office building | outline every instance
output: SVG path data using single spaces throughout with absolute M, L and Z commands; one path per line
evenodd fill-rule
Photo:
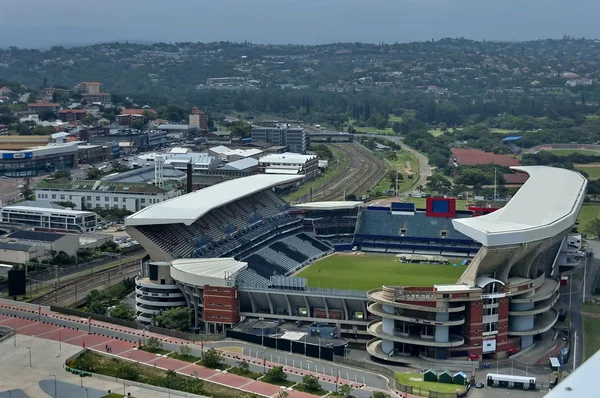
M 4 206 L 0 211 L 2 222 L 8 223 L 23 224 L 41 230 L 60 232 L 79 233 L 91 232 L 95 231 L 98 224 L 97 219 L 97 214 L 89 211 L 80 211 L 63 208 L 36 207 L 19 205 Z
M 193 107 L 189 116 L 189 125 L 192 126 L 201 131 L 208 131 L 208 127 L 206 114 L 204 111 L 200 110 L 196 107 Z
M 252 141 L 262 141 L 277 146 L 287 146 L 289 151 L 295 153 L 304 154 L 307 149 L 307 136 L 304 129 L 302 128 L 276 127 L 278 128 L 270 127 L 254 127 L 251 132 L 252 136 Z
M 314 155 L 303 155 L 296 153 L 285 152 L 287 153 L 276 153 L 261 157 L 258 164 L 260 173 L 271 174 L 304 175 L 304 181 L 315 178 L 319 174 L 318 161 L 318 156 Z

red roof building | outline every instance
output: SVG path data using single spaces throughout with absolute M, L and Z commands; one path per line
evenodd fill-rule
M 152 109 L 124 109 L 121 111 L 121 115 L 143 115 L 145 111 L 152 113 L 156 115 L 158 113 L 154 110 Z
M 528 174 L 522 173 L 518 173 L 514 174 L 505 174 L 503 175 L 505 182 L 506 185 L 522 185 L 528 180 L 529 176 Z
M 78 109 L 71 109 L 67 110 L 61 110 L 57 113 L 61 121 L 66 122 L 78 121 L 84 118 L 87 114 L 88 113 L 84 110 Z
M 490 164 L 494 164 L 507 167 L 513 166 L 517 166 L 521 163 L 519 160 L 506 155 L 490 153 L 491 152 L 485 152 L 477 149 L 463 148 L 451 148 L 452 155 L 452 159 L 457 166 L 468 166 Z

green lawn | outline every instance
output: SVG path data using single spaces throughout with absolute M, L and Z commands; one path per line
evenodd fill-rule
M 365 255 L 335 254 L 316 262 L 302 270 L 297 276 L 307 278 L 310 287 L 358 290 L 368 290 L 386 285 L 425 286 L 432 286 L 436 284 L 450 284 L 455 283 L 465 270 L 464 266 L 460 265 L 461 260 L 450 260 L 450 264 L 446 265 L 434 264 L 409 264 L 400 262 L 399 258 L 393 256 L 377 255 Z M 458 266 L 454 267 L 455 262 Z
M 569 149 L 552 149 L 548 151 L 558 156 L 565 156 L 570 155 L 576 153 L 584 155 L 596 155 L 600 154 L 600 151 L 589 150 Z
M 578 218 L 580 224 L 579 231 L 585 231 L 586 226 L 592 219 L 596 218 L 600 218 L 600 205 L 594 204 L 584 204 L 581 209 Z
M 591 303 L 587 303 L 582 305 L 582 312 L 595 313 L 600 313 L 600 304 Z
M 576 164 L 575 167 L 577 171 L 585 172 L 587 174 L 587 178 L 590 180 L 596 180 L 600 179 L 600 166 L 596 166 L 588 167 L 585 165 Z
M 415 156 L 411 152 L 405 151 L 396 151 L 397 159 L 392 161 L 388 160 L 384 160 L 388 163 L 390 170 L 398 170 L 404 179 L 398 181 L 398 191 L 401 193 L 410 190 L 412 186 L 417 183 L 419 176 L 419 167 Z M 373 189 L 376 191 L 384 192 L 390 189 L 395 189 L 395 181 L 393 182 L 387 178 L 383 178 L 379 184 Z M 408 174 L 413 174 L 413 179 L 408 179 Z
M 583 316 L 584 342 L 584 360 L 586 360 L 599 350 L 600 350 L 600 319 L 588 316 Z
M 423 381 L 423 375 L 419 374 L 409 373 L 405 373 L 395 372 L 396 380 L 401 384 L 421 388 L 421 389 L 445 393 L 455 393 L 457 389 L 463 391 L 465 387 L 453 384 L 448 384 L 436 382 L 427 382 Z

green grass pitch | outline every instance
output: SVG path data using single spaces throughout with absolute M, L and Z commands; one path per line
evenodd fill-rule
M 436 284 L 455 284 L 467 267 L 461 265 L 461 259 L 449 259 L 451 263 L 446 265 L 432 264 L 409 264 L 400 262 L 399 258 L 392 256 L 364 255 L 335 254 L 316 262 L 300 271 L 296 276 L 307 278 L 309 287 L 313 287 L 358 290 L 368 290 L 386 285 L 411 286 L 432 286 Z M 453 264 L 457 264 L 456 268 Z

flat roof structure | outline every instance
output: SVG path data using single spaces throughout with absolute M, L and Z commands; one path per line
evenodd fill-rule
M 231 180 L 188 194 L 149 206 L 130 216 L 125 219 L 125 224 L 129 226 L 183 223 L 189 225 L 210 211 L 247 196 L 278 186 L 301 180 L 305 176 L 265 175 L 254 175 Z
M 364 206 L 364 203 L 360 201 L 326 201 L 322 202 L 314 202 L 298 204 L 292 206 L 297 209 L 308 210 L 331 210 L 352 209 L 362 207 Z
M 40 207 L 17 205 L 11 205 L 1 208 L 4 210 L 15 210 L 27 212 L 43 213 L 50 214 L 55 214 L 81 216 L 86 216 L 96 214 L 90 211 L 71 210 L 66 208 L 58 208 Z
M 195 258 L 193 259 L 176 259 L 171 262 L 170 274 L 173 279 L 182 283 L 197 286 L 211 285 L 212 286 L 228 286 L 235 283 L 235 277 L 239 271 L 247 268 L 247 263 L 235 260 L 234 258 Z
M 19 230 L 21 231 L 16 231 L 7 236 L 7 238 L 14 239 L 20 239 L 36 241 L 45 242 L 52 242 L 56 241 L 66 235 L 64 234 L 47 232 L 43 232 L 24 230 Z
M 574 225 L 585 196 L 587 180 L 579 173 L 565 169 L 541 166 L 529 166 L 525 167 L 511 167 L 512 170 L 528 173 L 530 177 L 524 185 L 504 207 L 486 215 L 471 218 L 453 219 L 453 224 L 456 230 L 481 243 L 485 246 L 501 246 L 531 242 L 553 237 Z
M 302 164 L 317 157 L 316 155 L 304 155 L 296 153 L 286 152 L 284 153 L 276 153 L 267 155 L 260 158 L 259 161 L 261 163 L 266 163 L 289 164 Z

